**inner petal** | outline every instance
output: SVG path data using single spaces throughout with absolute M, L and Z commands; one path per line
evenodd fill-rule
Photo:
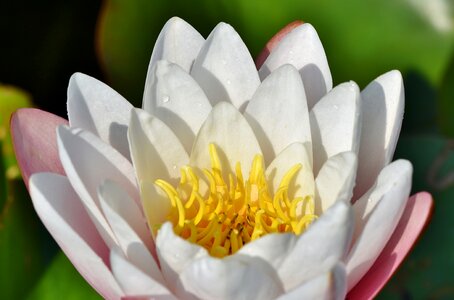
M 240 162 L 236 164 L 234 173 L 228 174 L 228 178 L 223 177 L 222 165 L 215 144 L 210 144 L 209 149 L 211 168 L 202 170 L 203 179 L 192 166 L 182 166 L 180 182 L 176 188 L 161 178 L 154 183 L 166 194 L 171 205 L 170 212 L 167 219 L 172 222 L 176 234 L 189 241 L 200 245 L 207 249 L 212 256 L 223 257 L 235 253 L 245 244 L 269 233 L 282 233 L 287 232 L 299 235 L 316 219 L 313 196 L 298 197 L 290 198 L 289 191 L 292 180 L 301 171 L 302 165 L 298 163 L 291 167 L 283 176 L 278 187 L 273 194 L 268 184 L 262 155 L 258 154 L 252 159 L 249 177 L 244 178 Z M 208 188 L 208 193 L 201 193 L 199 188 L 204 180 Z M 155 224 L 156 230 L 161 225 Z

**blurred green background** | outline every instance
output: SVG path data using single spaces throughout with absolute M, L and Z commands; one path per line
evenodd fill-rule
M 123 0 L 97 1 L 81 0 L 61 1 L 51 0 L 19 2 L 0 0 L 0 138 L 2 158 L 0 164 L 0 299 L 99 299 L 98 295 L 87 285 L 60 251 L 37 217 L 20 177 L 11 148 L 8 126 L 9 114 L 19 107 L 35 106 L 66 118 L 66 87 L 72 72 L 83 72 L 107 82 L 135 105 L 140 105 L 148 62 L 156 38 L 164 23 L 172 16 L 179 16 L 189 22 L 206 37 L 214 26 L 221 21 L 229 23 L 239 32 L 255 58 L 268 39 L 282 27 L 297 19 L 312 23 L 317 30 L 325 48 L 335 84 L 354 79 L 362 88 L 377 76 L 391 69 L 399 69 L 404 75 L 406 98 L 406 110 L 401 136 L 395 158 L 403 157 L 412 160 L 415 169 L 413 192 L 425 190 L 431 192 L 435 200 L 435 209 L 432 221 L 410 256 L 380 295 L 379 299 L 454 299 L 454 220 L 451 216 L 454 208 L 454 2 L 447 0 L 355 0 L 333 1 L 270 0 L 174 1 Z

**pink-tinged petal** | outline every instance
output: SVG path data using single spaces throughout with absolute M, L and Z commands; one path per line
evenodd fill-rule
M 56 140 L 56 126 L 63 124 L 68 124 L 68 121 L 58 116 L 38 109 L 30 108 L 20 109 L 11 116 L 11 131 L 13 144 L 19 166 L 25 183 L 28 189 L 28 182 L 30 177 L 33 173 L 44 172 L 48 172 L 64 174 L 64 171 L 59 159 Z
M 30 177 L 30 192 L 35 210 L 46 227 L 78 271 L 92 287 L 107 299 L 119 299 L 123 296 L 123 292 L 114 278 L 108 266 L 109 262 L 109 250 L 103 241 L 77 195 L 66 177 L 61 175 L 50 173 L 38 173 Z
M 276 46 L 283 38 L 284 37 L 295 28 L 304 23 L 304 22 L 300 20 L 297 20 L 290 23 L 283 28 L 270 39 L 266 44 L 264 48 L 261 52 L 257 57 L 255 61 L 255 62 L 257 69 L 261 69 L 260 68 L 264 62 L 271 52 Z
M 353 300 L 360 299 L 373 299 L 389 280 L 394 273 L 413 247 L 416 241 L 427 224 L 430 218 L 433 207 L 433 200 L 431 195 L 426 192 L 421 192 L 409 198 L 403 214 L 393 234 L 385 247 L 373 265 L 363 278 L 358 283 L 348 294 L 347 299 Z

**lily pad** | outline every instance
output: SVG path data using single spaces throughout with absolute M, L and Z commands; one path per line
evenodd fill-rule
M 2 299 L 23 299 L 29 291 L 38 280 L 48 263 L 52 258 L 56 250 L 56 245 L 50 237 L 34 211 L 33 206 L 22 180 L 4 180 L 6 199 L 2 206 L 0 212 L 0 288 Z
M 59 252 L 27 299 L 30 300 L 58 300 L 63 299 L 67 300 L 92 299 L 102 299 L 81 276 L 68 259 L 62 252 Z

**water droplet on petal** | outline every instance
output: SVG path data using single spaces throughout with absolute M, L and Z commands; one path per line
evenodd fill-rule
M 163 103 L 166 103 L 170 101 L 170 97 L 168 96 L 163 96 L 162 99 Z
M 227 80 L 226 82 L 229 86 L 231 84 L 231 80 Z

